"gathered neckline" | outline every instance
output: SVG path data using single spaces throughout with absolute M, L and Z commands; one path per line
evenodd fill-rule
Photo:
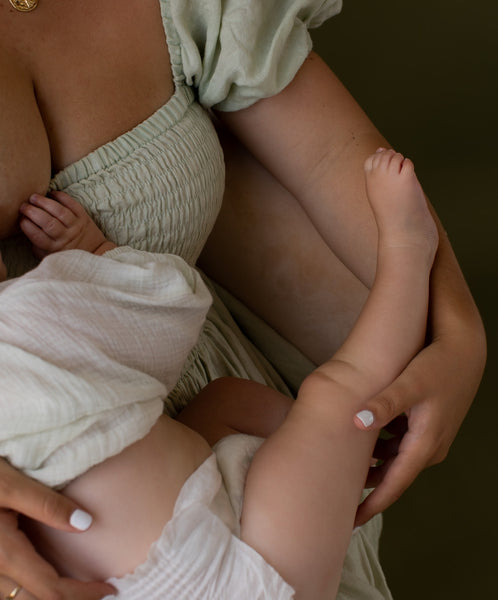
M 194 100 L 194 93 L 187 86 L 178 86 L 166 103 L 146 119 L 130 130 L 109 141 L 56 173 L 51 179 L 49 190 L 63 189 L 75 181 L 89 176 L 103 169 L 111 167 L 125 158 L 144 145 L 173 127 L 181 120 Z

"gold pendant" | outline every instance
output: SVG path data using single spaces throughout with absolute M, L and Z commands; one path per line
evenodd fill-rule
M 10 0 L 11 5 L 18 11 L 23 12 L 29 12 L 33 10 L 37 7 L 39 0 Z

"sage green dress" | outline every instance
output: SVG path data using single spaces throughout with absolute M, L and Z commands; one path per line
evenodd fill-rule
M 282 90 L 292 79 L 311 49 L 308 28 L 318 25 L 341 10 L 341 0 L 159 0 L 172 64 L 175 87 L 174 95 L 164 106 L 135 128 L 99 148 L 55 175 L 50 184 L 51 189 L 63 190 L 79 200 L 108 237 L 117 244 L 144 250 L 177 254 L 194 265 L 217 217 L 224 191 L 224 161 L 221 147 L 207 110 L 212 107 L 228 111 L 240 109 Z M 304 357 L 222 290 L 217 290 L 213 307 L 210 311 L 198 343 L 188 359 L 179 383 L 167 399 L 166 410 L 173 415 L 196 393 L 211 380 L 226 375 L 244 377 L 265 383 L 287 393 L 312 366 Z M 353 535 L 345 564 L 339 600 L 371 600 L 391 598 L 379 563 L 377 547 L 382 521 L 377 517 Z M 23 238 L 2 243 L 2 253 L 11 275 L 19 275 L 34 265 L 29 249 Z M 233 318 L 233 314 L 244 321 L 244 331 L 254 333 L 262 353 L 240 331 Z M 279 357 L 279 374 L 266 358 Z

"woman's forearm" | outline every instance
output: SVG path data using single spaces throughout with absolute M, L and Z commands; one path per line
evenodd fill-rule
M 480 342 L 482 354 L 479 359 L 483 360 L 485 353 L 485 336 L 484 329 L 480 315 L 463 275 L 447 234 L 434 209 L 430 206 L 439 231 L 440 242 L 431 278 L 431 310 L 430 319 L 431 329 L 430 334 L 435 337 L 454 327 L 457 322 L 468 325 L 469 334 L 473 333 Z

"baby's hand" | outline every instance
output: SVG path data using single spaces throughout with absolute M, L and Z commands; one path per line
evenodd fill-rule
M 33 246 L 33 252 L 39 259 L 51 253 L 71 249 L 80 249 L 99 255 L 115 246 L 107 241 L 104 235 L 79 203 L 65 192 L 52 192 L 52 198 L 45 197 L 35 193 L 20 208 L 21 217 L 20 224 L 21 229 L 31 242 Z

